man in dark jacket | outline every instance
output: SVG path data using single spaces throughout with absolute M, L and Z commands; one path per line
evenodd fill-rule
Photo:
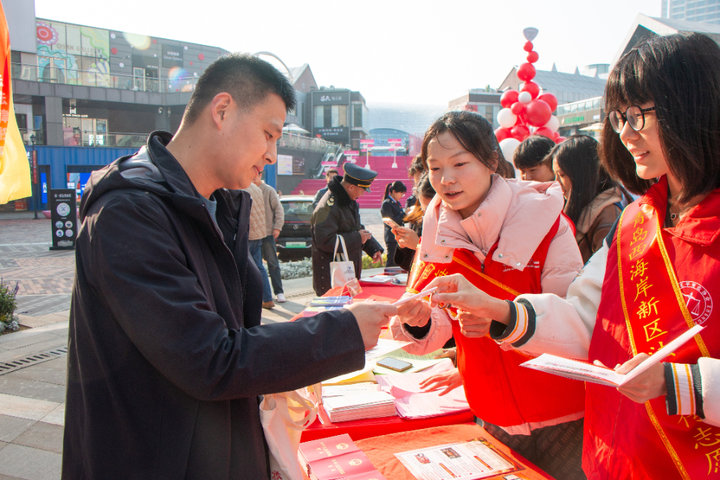
M 249 194 L 236 190 L 248 186 L 267 164 L 276 162 L 276 146 L 288 109 L 294 108 L 294 92 L 285 78 L 269 64 L 251 56 L 230 55 L 215 62 L 200 76 L 176 136 L 162 132 L 151 134 L 146 145 L 134 156 L 122 158 L 93 174 L 83 196 L 69 331 L 67 395 L 62 474 L 65 480 L 117 478 L 150 479 L 269 479 L 268 454 L 258 411 L 259 395 L 298 388 L 364 366 L 364 349 L 376 343 L 379 328 L 396 309 L 386 304 L 362 304 L 295 322 L 261 325 L 261 285 L 259 273 L 248 253 Z
M 348 252 L 349 260 L 353 261 L 356 277 L 360 278 L 362 267 L 361 259 L 363 250 L 377 262 L 381 259 L 383 248 L 360 221 L 359 206 L 356 200 L 369 188 L 377 173 L 350 163 L 344 163 L 344 176 L 335 176 L 328 184 L 329 192 L 324 195 L 313 212 L 311 221 L 312 243 L 313 286 L 317 295 L 322 295 L 331 288 L 330 264 L 332 260 L 337 234 L 344 238 Z

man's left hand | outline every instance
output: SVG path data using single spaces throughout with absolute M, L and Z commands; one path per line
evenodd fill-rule
M 382 252 L 380 251 L 376 251 L 372 258 L 374 263 L 377 263 L 381 261 L 382 259 Z
M 273 230 L 272 234 L 274 239 L 277 239 L 279 235 L 281 230 L 277 229 L 273 229 Z

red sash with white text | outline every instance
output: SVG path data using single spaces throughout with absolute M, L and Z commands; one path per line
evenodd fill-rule
M 590 360 L 599 359 L 611 367 L 641 352 L 652 353 L 694 325 L 693 318 L 686 305 L 688 294 L 682 292 L 663 240 L 657 211 L 649 205 L 635 202 L 625 208 L 618 225 L 614 251 L 609 252 L 603 294 L 589 355 Z M 667 416 L 664 395 L 642 405 L 630 400 L 611 388 L 588 384 L 587 389 L 585 442 L 583 465 L 590 478 L 720 478 L 720 429 L 709 425 L 694 416 Z M 665 360 L 674 363 L 695 363 L 699 356 L 710 356 L 703 335 L 697 335 Z

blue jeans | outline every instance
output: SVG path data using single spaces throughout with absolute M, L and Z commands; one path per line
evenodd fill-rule
M 249 240 L 249 247 L 250 253 L 255 263 L 260 271 L 261 276 L 263 280 L 263 297 L 262 301 L 265 302 L 272 301 L 272 293 L 267 272 L 263 264 L 262 257 L 262 245 L 263 239 Z
M 273 290 L 276 295 L 283 293 L 283 289 L 281 277 L 281 272 L 276 251 L 276 245 L 274 236 L 270 235 L 262 239 L 262 255 L 267 264 Z

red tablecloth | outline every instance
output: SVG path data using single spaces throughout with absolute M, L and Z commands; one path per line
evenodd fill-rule
M 478 439 L 484 439 L 513 462 L 517 467 L 516 471 L 486 478 L 503 479 L 507 475 L 513 474 L 524 480 L 545 480 L 554 478 L 551 477 L 493 437 L 481 427 L 475 424 L 463 424 L 435 427 L 417 431 L 403 432 L 357 440 L 350 434 L 356 444 L 367 456 L 375 467 L 379 471 L 389 480 L 416 480 L 394 455 L 396 453 L 442 444 L 463 442 Z

